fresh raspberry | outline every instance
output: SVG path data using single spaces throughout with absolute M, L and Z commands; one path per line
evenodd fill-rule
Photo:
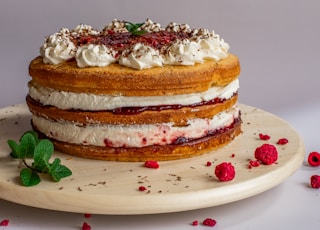
M 320 176 L 318 175 L 313 175 L 312 177 L 311 175 L 310 181 L 311 187 L 314 188 L 320 188 Z
M 192 226 L 198 226 L 199 222 L 198 224 L 198 220 L 196 220 L 192 222 Z
M 138 190 L 140 191 L 144 191 L 148 189 L 144 186 L 139 186 Z
M 82 230 L 91 230 L 91 227 L 88 223 L 84 222 L 82 226 Z
M 156 169 L 159 168 L 159 165 L 157 161 L 153 161 L 149 160 L 151 161 L 146 161 L 144 165 L 145 167 L 150 168 Z
M 219 181 L 228 181 L 232 180 L 235 176 L 235 171 L 234 167 L 231 163 L 227 162 L 223 162 L 215 167 L 215 174 Z
M 262 140 L 269 140 L 270 138 L 270 136 L 266 134 L 259 133 L 259 138 Z
M 277 143 L 278 144 L 280 145 L 284 145 L 288 143 L 289 142 L 288 139 L 284 138 L 280 138 Z
M 309 165 L 315 167 L 320 166 L 320 153 L 316 152 L 311 152 L 308 157 L 308 161 Z
M 9 220 L 8 219 L 4 219 L 6 220 L 2 220 L 0 223 L 0 226 L 8 226 L 9 224 Z
M 278 157 L 278 153 L 276 148 L 274 145 L 268 144 L 264 144 L 257 148 L 256 149 L 254 154 L 256 159 L 262 163 L 266 165 L 268 165 L 272 164 L 277 161 Z
M 203 225 L 212 227 L 216 225 L 216 220 L 210 218 L 206 218 L 203 222 Z

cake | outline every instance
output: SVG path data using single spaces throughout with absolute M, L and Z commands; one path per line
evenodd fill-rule
M 238 97 L 240 65 L 236 55 L 229 53 L 229 45 L 213 31 L 201 28 L 192 29 L 186 24 L 169 23 L 165 28 L 149 19 L 142 23 L 135 24 L 115 19 L 101 30 L 97 30 L 88 25 L 82 24 L 71 30 L 64 28 L 46 38 L 40 49 L 40 55 L 32 60 L 29 66 L 29 73 L 32 79 L 28 83 L 29 90 L 26 101 L 32 115 L 31 121 L 33 129 L 53 142 L 56 150 L 69 154 L 81 157 L 101 160 L 122 161 L 172 160 L 191 157 L 210 152 L 232 142 L 241 132 L 241 114 L 238 104 Z

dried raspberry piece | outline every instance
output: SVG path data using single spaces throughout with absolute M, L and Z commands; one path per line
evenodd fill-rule
M 219 181 L 228 181 L 232 180 L 235 176 L 235 171 L 234 167 L 231 163 L 227 162 L 223 162 L 215 167 L 215 174 Z
M 0 223 L 0 226 L 8 226 L 9 224 L 9 220 L 8 219 L 4 219 L 6 220 L 2 220 Z
M 153 161 L 149 160 L 151 161 L 146 161 L 144 165 L 145 167 L 150 168 L 156 169 L 159 168 L 159 165 L 157 161 Z
M 320 153 L 316 152 L 311 152 L 308 157 L 308 161 L 309 165 L 315 167 L 320 166 Z
M 198 226 L 199 222 L 198 224 L 198 220 L 196 220 L 192 222 L 192 226 Z
M 91 214 L 87 213 L 85 213 L 84 216 L 86 218 L 91 218 Z
M 311 176 L 310 180 L 310 184 L 312 188 L 320 188 L 320 176 L 318 175 L 315 175 Z
M 250 160 L 249 163 L 251 167 L 256 167 L 260 166 L 260 164 L 258 160 Z
M 231 157 L 234 158 L 235 156 L 234 152 L 232 155 L 231 153 Z
M 289 142 L 288 139 L 284 138 L 280 138 L 277 142 L 277 144 L 282 145 L 284 145 L 288 143 Z
M 206 218 L 203 222 L 203 225 L 212 227 L 216 225 L 216 220 L 210 218 Z
M 259 133 L 259 138 L 262 140 L 269 140 L 270 138 L 270 136 L 266 134 Z
M 82 226 L 82 230 L 91 230 L 91 226 L 86 222 L 84 222 Z
M 212 162 L 208 161 L 207 160 L 206 166 L 208 166 L 208 167 L 212 165 Z
M 144 186 L 139 186 L 138 190 L 140 191 L 144 191 L 148 189 Z
M 268 165 L 272 164 L 277 161 L 278 157 L 278 152 L 275 146 L 270 144 L 264 144 L 257 148 L 256 149 L 254 154 L 256 159 L 262 163 L 266 165 Z

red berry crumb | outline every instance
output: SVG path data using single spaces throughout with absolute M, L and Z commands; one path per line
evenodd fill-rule
M 213 164 L 209 161 L 207 161 L 206 166 L 208 166 L 208 167 L 212 165 Z
M 84 222 L 82 226 L 82 230 L 91 230 L 91 227 L 88 223 Z
M 308 157 L 308 161 L 309 165 L 315 167 L 320 166 L 320 153 L 316 152 L 311 152 Z
M 235 156 L 234 152 L 231 156 L 233 159 Z
M 216 225 L 216 220 L 210 218 L 206 218 L 203 222 L 203 225 L 212 227 Z
M 320 176 L 318 175 L 313 175 L 312 177 L 311 175 L 310 182 L 312 188 L 318 188 L 316 189 L 320 188 Z
M 266 165 L 268 165 L 272 164 L 276 162 L 278 158 L 278 154 L 277 150 L 275 146 L 270 144 L 264 144 L 257 148 L 256 149 L 254 154 L 256 159 L 262 163 Z
M 261 165 L 260 164 L 258 160 L 250 160 L 249 163 L 251 167 L 249 168 L 253 167 L 257 167 Z
M 269 140 L 270 138 L 270 136 L 266 134 L 259 133 L 259 138 L 262 140 Z
M 140 191 L 144 191 L 148 189 L 144 186 L 139 186 L 138 190 Z
M 216 166 L 215 170 L 215 174 L 219 181 L 228 181 L 232 180 L 235 176 L 235 171 L 234 167 L 231 163 L 227 162 L 224 162 Z
M 192 222 L 192 226 L 198 226 L 198 220 L 196 220 Z
M 86 218 L 91 218 L 91 214 L 87 213 L 85 213 L 84 216 Z
M 0 223 L 0 226 L 8 226 L 9 224 L 9 220 L 8 219 L 4 219 L 6 220 L 2 220 Z
M 284 138 L 280 138 L 277 143 L 277 144 L 282 145 L 284 145 L 288 143 L 288 139 Z
M 150 168 L 156 169 L 159 168 L 159 165 L 157 161 L 153 161 L 149 160 L 151 161 L 146 161 L 144 165 L 145 167 Z

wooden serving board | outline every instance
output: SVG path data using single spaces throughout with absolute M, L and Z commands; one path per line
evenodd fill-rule
M 64 165 L 68 166 L 74 174 L 56 183 L 44 177 L 39 185 L 32 187 L 23 187 L 18 178 L 20 170 L 18 161 L 13 159 L 9 156 L 10 150 L 7 144 L 8 139 L 18 140 L 24 132 L 31 129 L 30 122 L 30 114 L 25 103 L 12 106 L 0 109 L 0 198 L 24 205 L 47 209 L 71 212 L 99 214 L 117 214 L 121 215 L 136 214 L 148 214 L 174 212 L 204 208 L 228 203 L 250 197 L 265 191 L 279 184 L 298 169 L 304 160 L 305 151 L 303 142 L 294 129 L 285 121 L 269 113 L 253 107 L 241 105 L 243 124 L 242 128 L 243 133 L 230 144 L 223 148 L 198 157 L 174 161 L 160 162 L 160 168 L 156 169 L 145 168 L 142 161 L 136 163 L 99 161 L 79 158 L 56 152 L 54 157 L 59 157 Z M 254 159 L 254 150 L 264 143 L 274 144 L 277 148 L 279 153 L 279 158 L 276 164 L 270 165 L 263 165 L 249 169 L 249 159 Z M 222 162 L 230 162 L 235 166 L 236 174 L 234 180 L 227 182 L 219 182 L 215 177 L 214 173 L 215 165 Z M 265 141 L 259 139 L 258 133 L 271 135 L 271 140 Z M 276 145 L 277 140 L 284 137 L 290 141 L 285 145 Z M 147 191 L 139 191 L 139 186 L 147 187 Z M 212 162 L 212 166 L 206 166 L 208 161 Z

